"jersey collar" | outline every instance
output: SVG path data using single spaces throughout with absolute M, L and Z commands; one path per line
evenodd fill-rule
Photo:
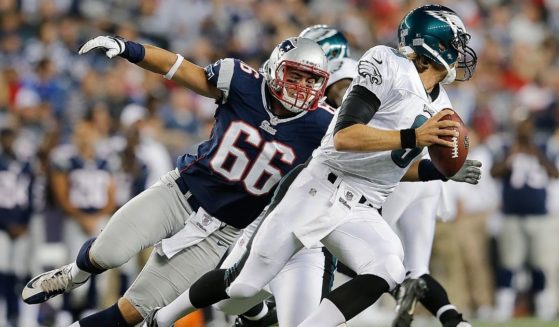
M 441 88 L 440 84 L 436 84 L 432 91 L 429 93 L 427 93 L 428 98 L 429 98 L 432 103 L 436 101 L 440 94 L 440 88 Z

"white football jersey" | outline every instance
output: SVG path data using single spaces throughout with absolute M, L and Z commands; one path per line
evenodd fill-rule
M 452 108 L 447 94 L 440 84 L 438 97 L 432 101 L 426 92 L 413 63 L 395 49 L 384 46 L 375 46 L 365 53 L 358 63 L 356 75 L 351 85 L 346 92 L 346 96 L 355 85 L 363 86 L 375 94 L 380 101 L 380 107 L 367 125 L 375 128 L 389 130 L 399 130 L 418 127 L 437 112 L 445 108 Z M 385 199 L 394 189 L 413 161 L 421 158 L 426 150 L 420 148 L 373 152 L 355 152 L 337 151 L 333 144 L 333 133 L 339 111 L 338 110 L 319 148 L 314 151 L 313 158 L 324 163 L 359 191 L 377 208 L 381 207 Z

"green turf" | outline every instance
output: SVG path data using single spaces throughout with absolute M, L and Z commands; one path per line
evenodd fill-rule
M 516 319 L 512 321 L 505 323 L 498 323 L 476 322 L 475 321 L 471 324 L 475 327 L 533 327 L 559 327 L 559 320 L 551 322 L 543 322 L 535 319 L 527 318 L 525 319 Z

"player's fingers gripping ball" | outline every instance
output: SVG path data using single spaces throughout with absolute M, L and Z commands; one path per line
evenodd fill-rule
M 444 129 L 454 129 L 458 132 L 458 136 L 440 135 L 439 138 L 452 143 L 451 147 L 435 144 L 429 146 L 428 148 L 429 154 L 433 163 L 438 170 L 447 177 L 451 177 L 457 174 L 464 164 L 468 155 L 469 143 L 466 127 L 458 114 L 454 112 L 453 114 L 442 116 L 439 121 L 454 121 L 459 123 L 459 127 L 448 127 Z

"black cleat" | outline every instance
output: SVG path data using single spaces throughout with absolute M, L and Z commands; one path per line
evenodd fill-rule
M 427 290 L 426 282 L 423 279 L 420 278 L 416 279 L 406 279 L 398 288 L 396 292 L 396 299 L 397 303 L 396 310 L 397 313 L 391 327 L 410 327 L 413 319 L 414 310 L 418 300 L 424 296 Z
M 277 325 L 278 321 L 275 303 L 270 301 L 270 302 L 266 301 L 265 303 L 268 307 L 268 312 L 265 316 L 258 320 L 250 320 L 245 317 L 241 315 L 236 317 L 235 322 L 229 327 L 267 327 Z

